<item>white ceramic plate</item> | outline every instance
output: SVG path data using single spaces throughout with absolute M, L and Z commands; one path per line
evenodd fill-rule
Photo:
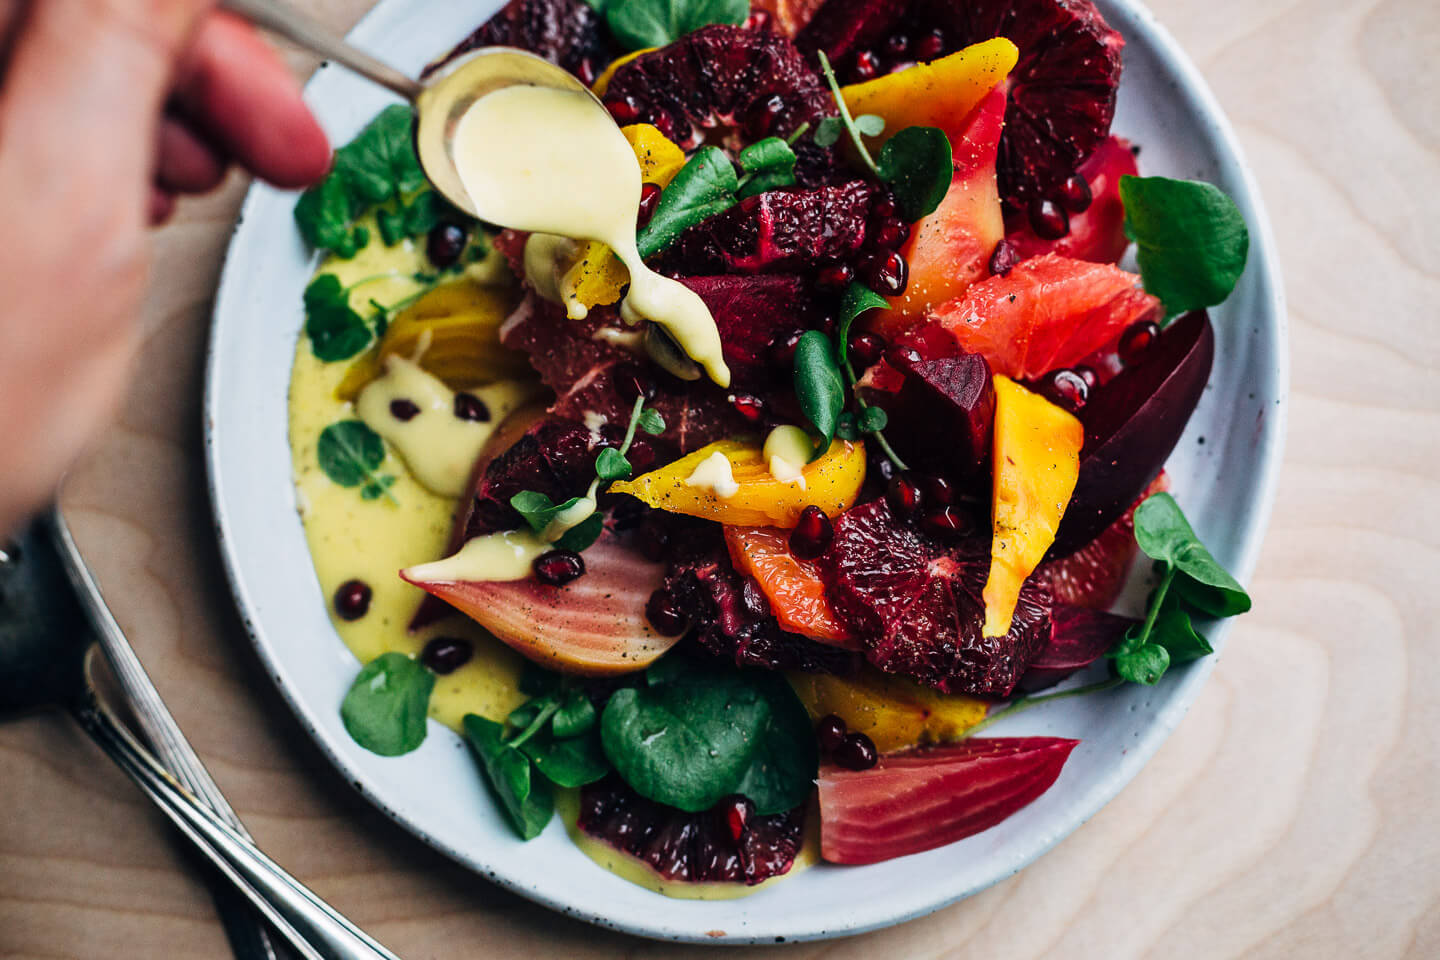
M 521 844 L 502 820 L 462 740 L 438 725 L 420 750 L 401 758 L 382 759 L 353 744 L 340 723 L 339 706 L 358 666 L 330 625 L 295 508 L 287 434 L 287 388 L 296 340 L 302 324 L 301 294 L 315 264 L 292 223 L 293 195 L 257 185 L 247 197 L 222 276 L 211 335 L 206 404 L 208 465 L 221 548 L 238 606 L 268 671 L 302 723 L 350 784 L 423 841 L 498 883 L 567 914 L 636 934 L 675 940 L 769 942 L 841 936 L 905 921 L 967 896 L 1020 870 L 1092 816 L 1132 778 L 1174 728 L 1213 667 L 1215 656 L 1172 671 L 1156 688 L 1127 687 L 1099 697 L 1060 701 L 996 726 L 994 734 L 1062 735 L 1082 739 L 1053 789 L 998 827 L 941 849 L 865 867 L 820 866 L 749 898 L 721 902 L 666 901 L 601 869 L 574 847 L 557 818 L 537 840 Z M 1115 131 L 1142 145 L 1142 172 L 1211 180 L 1234 197 L 1251 229 L 1249 267 L 1228 303 L 1213 312 L 1218 346 L 1210 385 L 1168 466 L 1175 490 L 1203 540 L 1243 583 L 1251 576 L 1272 502 L 1284 433 L 1287 356 L 1283 299 L 1270 226 L 1233 133 L 1199 74 L 1152 15 L 1133 0 L 1099 0 L 1102 11 L 1128 41 Z M 466 35 L 500 5 L 500 0 L 383 0 L 351 34 L 358 44 L 413 72 Z M 345 142 L 389 101 L 388 95 L 335 67 L 318 72 L 306 96 L 335 142 Z M 1219 650 L 1225 629 L 1217 624 L 1208 633 Z

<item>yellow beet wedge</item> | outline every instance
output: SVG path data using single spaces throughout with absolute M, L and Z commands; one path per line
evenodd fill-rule
M 835 440 L 826 453 L 803 468 L 804 485 L 781 481 L 772 476 L 757 443 L 728 440 L 713 443 L 656 470 L 629 481 L 615 482 L 610 491 L 630 494 L 654 508 L 714 520 L 726 525 L 794 527 L 805 506 L 817 505 L 828 515 L 838 515 L 854 504 L 864 480 L 866 459 L 863 443 Z M 736 491 L 726 497 L 719 496 L 710 486 L 688 483 L 699 466 L 718 452 L 728 460 Z
M 959 739 L 970 728 L 985 718 L 988 702 L 973 697 L 942 694 L 910 681 L 866 667 L 853 676 L 845 677 L 828 674 L 789 673 L 787 678 L 814 721 L 833 713 L 844 719 L 849 730 L 867 734 L 880 752 L 887 753 L 924 743 L 948 742 Z
M 874 141 L 877 145 L 907 126 L 933 126 L 950 133 L 1015 66 L 1018 59 L 1018 48 L 1009 40 L 1001 37 L 974 44 L 945 57 L 861 83 L 843 87 L 841 91 L 852 115 L 877 114 L 886 121 L 885 129 Z
M 999 637 L 1008 633 L 1023 581 L 1034 571 L 1051 545 L 1078 479 L 1079 457 L 1084 437 L 1083 427 L 1073 415 L 999 374 L 994 377 L 996 400 L 993 447 L 992 542 L 991 568 L 982 594 L 985 610 L 984 637 Z
M 654 183 L 662 188 L 667 186 L 684 165 L 686 160 L 684 152 L 655 127 L 649 124 L 633 124 L 621 128 L 621 132 L 629 143 L 641 167 L 643 183 Z

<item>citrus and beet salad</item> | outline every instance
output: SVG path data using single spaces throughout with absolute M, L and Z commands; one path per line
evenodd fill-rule
M 340 624 L 358 623 L 383 588 L 409 605 L 365 666 L 341 709 L 348 729 L 369 750 L 395 756 L 424 740 L 427 711 L 463 731 L 503 813 L 526 840 L 544 830 L 559 803 L 586 850 L 605 849 L 671 883 L 755 885 L 788 872 L 816 832 L 825 861 L 864 864 L 932 848 L 994 826 L 1050 788 L 1078 740 L 977 736 L 997 718 L 1054 698 L 1158 682 L 1167 669 L 1212 652 L 1194 620 L 1244 612 L 1250 600 L 1192 533 L 1162 471 L 1209 379 L 1215 335 L 1204 308 L 1223 302 L 1244 269 L 1248 233 L 1235 205 L 1211 184 L 1137 175 L 1138 148 L 1111 133 L 1124 41 L 1088 0 L 766 0 L 514 0 L 449 56 L 487 45 L 521 46 L 565 67 L 593 89 L 633 147 L 644 184 L 636 237 L 643 259 L 702 298 L 719 333 L 729 383 L 716 383 L 656 324 L 621 319 L 627 271 L 603 244 L 498 231 L 463 217 L 426 186 L 410 147 L 408 108 L 390 107 L 338 155 L 334 174 L 299 201 L 298 226 L 328 256 L 306 295 L 307 322 L 296 368 L 326 372 L 343 419 L 291 442 L 365 524 L 391 524 L 416 502 L 455 513 L 424 556 L 382 556 L 405 582 L 345 580 L 334 594 Z M 472 680 L 510 685 L 471 708 L 433 700 L 490 636 L 525 658 Z M 514 576 L 465 580 L 450 560 L 482 537 L 489 546 L 542 542 L 543 552 Z M 1140 617 L 1111 613 L 1138 549 L 1154 562 L 1155 586 Z M 1138 275 L 1116 265 L 1133 248 Z M 1083 670 L 1088 681 L 1044 692 Z

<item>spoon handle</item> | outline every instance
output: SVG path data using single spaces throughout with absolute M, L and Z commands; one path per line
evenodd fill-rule
M 72 711 L 92 739 L 120 766 L 189 840 L 246 896 L 306 960 L 399 960 L 396 956 L 380 945 L 266 856 L 176 782 L 97 699 L 91 686 Z
M 324 57 L 342 64 L 351 70 L 391 90 L 410 101 L 414 101 L 424 89 L 420 83 L 336 36 L 324 25 L 282 0 L 221 0 L 222 7 L 260 27 L 270 31 Z

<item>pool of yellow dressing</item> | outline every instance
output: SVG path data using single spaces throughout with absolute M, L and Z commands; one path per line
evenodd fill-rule
M 459 733 L 463 716 L 473 712 L 499 723 L 526 698 L 517 688 L 523 659 L 467 617 L 454 616 L 412 632 L 407 627 L 425 594 L 399 578 L 398 570 L 443 556 L 456 510 L 456 500 L 432 493 L 418 483 L 391 450 L 376 472 L 396 478 L 389 497 L 363 500 L 358 488 L 338 486 L 319 467 L 316 450 L 320 433 L 334 422 L 356 418 L 353 405 L 336 394 L 354 360 L 326 364 L 314 356 L 308 339 L 302 336 L 297 344 L 289 395 L 289 434 L 298 506 L 323 599 L 337 633 L 361 665 L 390 650 L 415 655 L 435 636 L 464 637 L 474 645 L 474 658 L 451 674 L 438 677 L 430 701 L 429 716 Z M 739 884 L 693 884 L 666 882 L 638 860 L 586 836 L 575 825 L 578 803 L 576 791 L 558 791 L 557 807 L 575 844 L 596 862 L 630 882 L 668 896 L 689 899 L 725 899 L 745 896 L 785 879 L 818 860 L 817 816 L 812 813 L 806 842 L 790 873 L 750 888 Z M 335 274 L 343 285 L 378 276 L 352 293 L 352 305 L 362 312 L 371 300 L 392 304 L 421 289 L 412 275 L 432 269 L 422 250 L 408 240 L 389 248 L 374 240 L 351 260 L 329 259 L 320 270 Z M 351 579 L 363 580 L 373 591 L 368 613 L 356 621 L 344 621 L 335 616 L 332 599 L 337 587 Z M 492 267 L 472 268 L 476 278 L 497 279 Z

